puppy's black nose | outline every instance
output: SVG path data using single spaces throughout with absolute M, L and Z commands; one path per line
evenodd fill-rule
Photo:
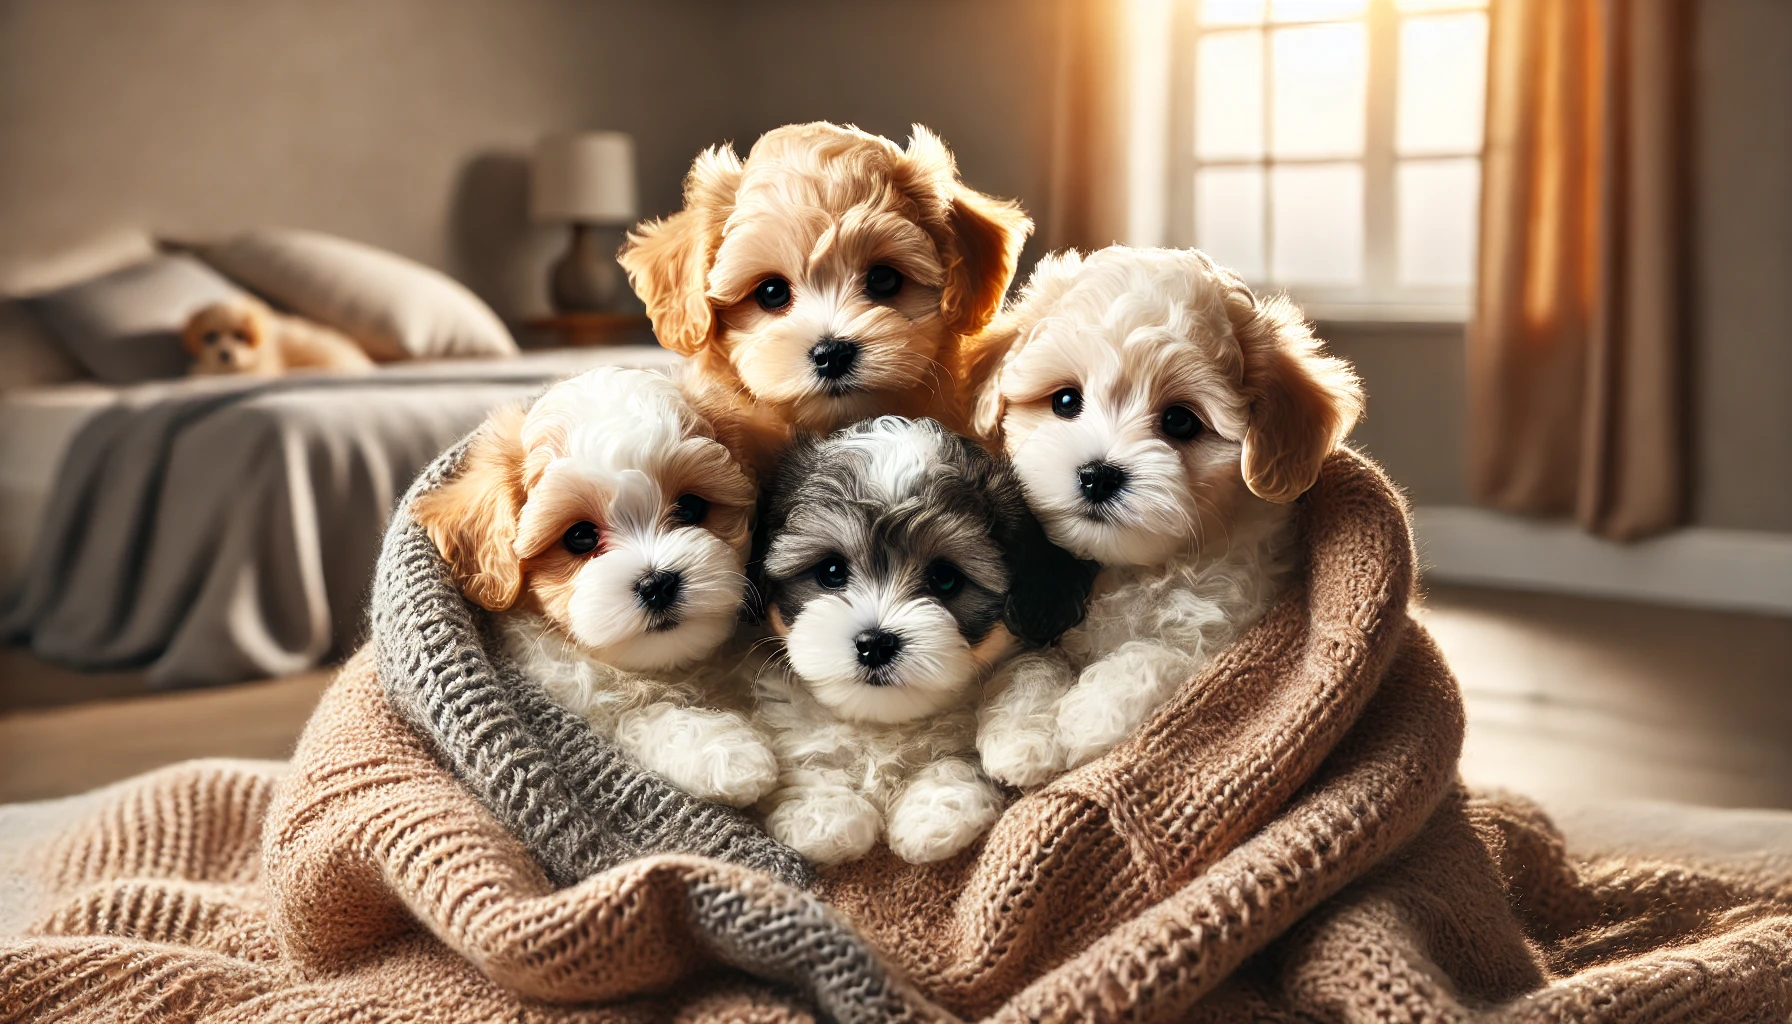
M 232 351 L 228 348 L 219 348 L 217 351 L 218 357 L 221 363 L 228 364 L 232 362 Z
M 866 630 L 855 636 L 855 644 L 859 663 L 867 667 L 874 668 L 886 665 L 895 659 L 902 645 L 900 635 L 883 630 Z
M 638 599 L 643 606 L 652 611 L 659 612 L 667 610 L 677 602 L 682 584 L 682 576 L 676 572 L 657 570 L 640 578 L 637 582 L 635 589 Z
M 1124 470 L 1110 463 L 1097 461 L 1086 464 L 1078 468 L 1078 476 L 1081 492 L 1088 501 L 1097 504 L 1103 504 L 1111 500 L 1125 485 L 1127 477 Z
M 838 380 L 852 372 L 861 348 L 856 342 L 834 338 L 826 338 L 817 343 L 811 350 L 811 356 L 817 376 L 825 380 Z

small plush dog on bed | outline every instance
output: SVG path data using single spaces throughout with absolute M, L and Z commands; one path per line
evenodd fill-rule
M 762 509 L 761 567 L 769 624 L 785 641 L 785 665 L 773 665 L 760 675 L 758 721 L 771 738 L 782 772 L 778 788 L 761 804 L 770 834 L 818 864 L 861 857 L 883 834 L 895 854 L 914 864 L 941 860 L 963 849 L 989 828 L 1003 807 L 1003 795 L 975 763 L 976 701 L 983 678 L 1018 645 L 1045 645 L 1080 618 L 1094 570 L 1051 544 L 1028 508 L 1007 465 L 935 421 L 886 416 L 855 424 L 822 439 L 800 439 L 768 483 Z
M 824 431 L 879 413 L 934 416 L 961 430 L 968 415 L 968 393 L 960 393 L 959 342 L 984 328 L 1003 301 L 1031 223 L 1017 205 L 975 192 L 958 181 L 953 157 L 938 137 L 917 124 L 908 148 L 851 127 L 813 123 L 777 128 L 757 141 L 744 163 L 725 145 L 701 153 L 688 174 L 682 212 L 638 226 L 618 256 L 646 307 L 661 345 L 690 357 L 698 379 L 785 427 Z M 784 438 L 773 434 L 759 453 L 767 467 L 774 462 Z
M 456 478 L 418 499 L 413 509 L 469 599 L 492 613 L 504 648 L 523 673 L 637 761 L 695 797 L 738 806 L 752 804 L 778 781 L 777 762 L 745 714 L 751 704 L 750 684 L 733 673 L 740 657 L 721 654 L 740 620 L 756 488 L 706 419 L 670 379 L 644 370 L 599 368 L 553 386 L 528 409 L 503 408 L 490 417 L 471 443 Z
M 190 316 L 183 332 L 183 345 L 194 360 L 190 372 L 195 375 L 245 374 L 278 375 L 286 370 L 310 368 L 349 371 L 369 370 L 374 363 L 354 341 L 342 333 L 309 320 L 276 312 L 257 299 L 244 298 L 205 305 Z
M 1360 383 L 1348 364 L 1326 354 L 1296 307 L 1283 296 L 1260 301 L 1236 275 L 1197 251 L 1111 247 L 1082 259 L 1074 253 L 1045 258 L 1000 326 L 1010 345 L 978 405 L 979 428 L 1001 438 L 1032 508 L 1055 543 L 1103 565 L 1085 622 L 1064 636 L 1061 649 L 1018 657 L 989 688 L 977 742 L 986 771 L 1003 782 L 1028 787 L 1105 753 L 1142 723 L 1217 652 L 1262 615 L 1284 581 L 1294 554 L 1292 503 L 1316 481 L 1323 460 L 1346 436 L 1363 408 Z

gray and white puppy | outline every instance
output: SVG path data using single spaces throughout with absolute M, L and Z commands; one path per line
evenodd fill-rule
M 882 836 L 903 860 L 922 864 L 955 855 L 988 829 L 1004 806 L 1001 792 L 979 768 L 975 755 L 979 690 L 990 670 L 1021 645 L 1044 646 L 1081 619 L 1095 569 L 1053 545 L 1033 516 L 1007 463 L 931 420 L 884 416 L 796 443 L 763 489 L 757 570 L 769 622 L 785 642 L 785 658 L 759 678 L 757 718 L 780 762 L 779 787 L 761 803 L 771 835 L 821 864 L 861 857 Z

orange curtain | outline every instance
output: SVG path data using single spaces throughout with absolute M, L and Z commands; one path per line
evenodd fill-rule
M 1048 174 L 1045 209 L 1037 212 L 1041 240 L 1050 251 L 1073 247 L 1086 251 L 1112 245 L 1122 235 L 1125 215 L 1124 166 L 1125 107 L 1121 76 L 1124 12 L 1121 0 L 1049 0 L 1050 32 L 1052 50 L 1046 85 L 1050 95 L 1046 164 Z
M 1573 516 L 1588 530 L 1617 540 L 1644 537 L 1684 522 L 1688 474 L 1686 350 L 1689 276 L 1686 185 L 1688 25 L 1684 0 L 1495 0 L 1491 36 L 1479 285 L 1468 351 L 1471 490 L 1478 501 L 1512 512 Z

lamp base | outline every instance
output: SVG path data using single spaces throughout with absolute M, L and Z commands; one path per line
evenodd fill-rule
M 617 310 L 626 287 L 621 269 L 614 256 L 621 244 L 621 229 L 584 223 L 573 223 L 569 248 L 552 266 L 549 289 L 552 305 L 558 313 L 607 312 Z

